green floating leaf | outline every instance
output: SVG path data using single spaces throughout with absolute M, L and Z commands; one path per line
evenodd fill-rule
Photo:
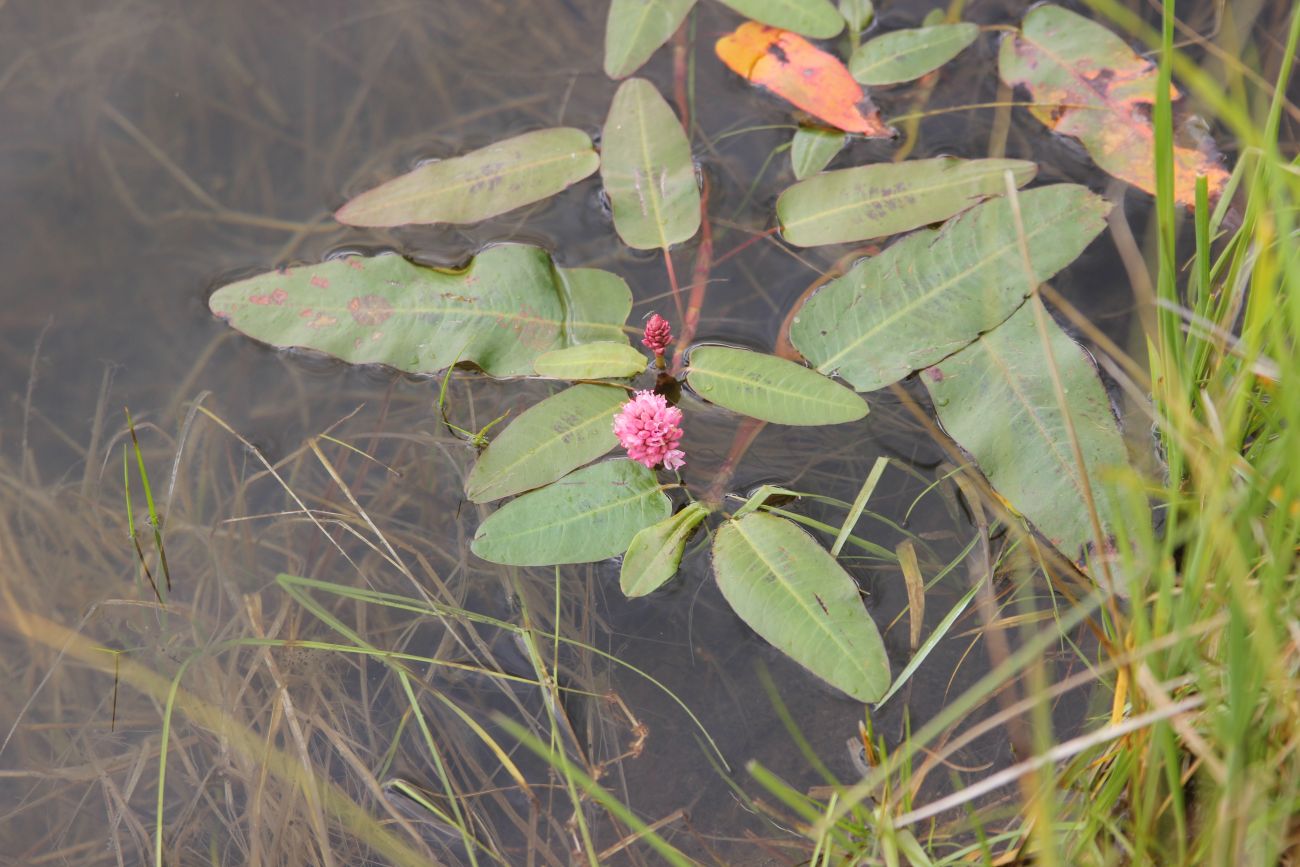
M 765 640 L 835 687 L 862 702 L 875 702 L 890 686 L 890 666 L 877 628 L 863 605 L 856 583 L 831 555 L 802 530 L 785 519 L 759 512 L 723 524 L 716 536 L 713 552 L 715 577 L 725 598 L 738 615 Z
M 914 80 L 938 68 L 951 60 L 972 43 L 979 35 L 979 27 L 972 23 L 955 23 L 895 31 L 882 35 L 863 44 L 853 55 L 849 64 L 850 72 L 858 82 L 869 85 L 884 85 Z
M 859 263 L 842 277 L 827 284 L 804 304 L 791 323 L 790 342 L 822 373 L 841 376 L 860 391 L 873 391 L 942 359 L 1010 316 L 1036 286 L 1073 261 L 1104 228 L 1109 204 L 1079 185 L 1051 185 L 1018 193 L 1032 275 L 1027 275 L 1017 226 L 1009 200 L 1002 198 L 984 203 L 951 220 L 938 230 L 923 230 L 902 239 L 877 256 Z
M 472 502 L 486 502 L 547 484 L 606 453 L 618 443 L 612 429 L 613 419 L 627 398 L 626 391 L 617 387 L 582 383 L 566 389 L 541 401 L 518 416 L 480 455 L 466 482 L 466 494 Z
M 776 205 L 783 235 L 790 243 L 801 246 L 848 243 L 892 235 L 942 221 L 988 197 L 1005 193 L 1004 172 L 1011 171 L 1018 187 L 1032 180 L 1037 168 L 1034 162 L 999 159 L 966 160 L 949 157 L 894 163 L 883 163 L 827 172 L 792 185 L 781 194 Z
M 701 397 L 733 411 L 768 422 L 790 425 L 826 425 L 853 421 L 864 417 L 868 411 L 868 405 L 859 395 L 819 373 L 789 360 L 752 351 L 720 346 L 700 346 L 690 351 L 687 379 L 689 384 Z
M 550 378 L 576 380 L 632 377 L 644 371 L 648 362 L 647 357 L 641 352 L 625 343 L 611 342 L 596 342 L 573 346 L 544 353 L 535 361 L 535 371 L 538 375 Z
M 536 357 L 551 350 L 594 341 L 627 341 L 621 328 L 631 308 L 631 292 L 619 276 L 596 269 L 557 269 L 544 249 L 522 245 L 500 245 L 483 250 L 464 270 L 444 270 L 417 265 L 399 256 L 350 257 L 269 272 L 219 288 L 208 300 L 211 311 L 248 336 L 278 347 L 305 347 L 357 364 L 382 363 L 407 372 L 432 374 L 461 361 L 474 363 L 491 376 L 533 375 Z
M 427 163 L 355 197 L 334 214 L 339 222 L 354 226 L 387 227 L 409 224 L 470 223 L 480 221 L 544 199 L 593 174 L 600 164 L 589 135 L 576 128 L 553 128 L 526 133 L 491 145 L 462 156 Z
M 610 203 L 616 230 L 625 243 L 637 249 L 665 248 L 693 237 L 700 225 L 700 195 L 689 143 L 675 114 L 653 85 L 644 79 L 635 78 L 625 81 L 616 92 L 604 128 L 601 150 L 601 175 Z
M 848 137 L 843 132 L 826 128 L 801 126 L 794 134 L 791 147 L 791 158 L 793 171 L 796 179 L 803 179 L 819 173 L 842 148 Z
M 504 505 L 480 525 L 470 549 L 484 560 L 507 565 L 538 566 L 599 561 L 622 554 L 639 531 L 669 516 L 671 507 L 652 470 L 628 459 L 614 459 L 580 469 L 544 488 L 530 492 Z
M 838 34 L 844 27 L 845 22 L 830 0 L 720 0 L 727 6 L 746 17 L 771 26 L 819 39 L 828 39 Z
M 620 573 L 620 587 L 628 598 L 644 596 L 656 590 L 673 577 L 678 569 L 686 541 L 699 523 L 709 514 L 709 507 L 694 501 L 681 511 L 665 520 L 643 529 L 632 540 L 625 555 Z
M 1127 453 L 1094 364 L 1085 351 L 1062 331 L 1035 297 L 999 326 L 921 375 L 944 429 L 973 457 L 994 488 L 1063 553 L 1075 559 L 1093 534 L 1084 494 L 1084 481 L 1074 453 L 1066 421 L 1057 398 L 1048 356 L 1036 322 L 1036 306 L 1047 321 L 1048 345 L 1057 370 L 1104 529 L 1115 525 L 1103 481 L 1109 470 L 1127 466 Z
M 852 31 L 859 33 L 866 29 L 874 18 L 875 12 L 872 0 L 839 0 L 838 10 Z
M 626 77 L 638 69 L 673 35 L 694 5 L 695 0 L 612 0 L 607 19 L 605 39 L 604 70 L 609 77 L 617 79 Z

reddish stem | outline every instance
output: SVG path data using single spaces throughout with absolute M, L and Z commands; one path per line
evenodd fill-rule
M 678 113 L 684 130 L 689 140 L 691 134 L 691 122 L 687 92 L 688 65 L 687 61 L 688 47 L 688 39 L 687 30 L 689 22 L 689 17 L 680 26 L 673 37 L 674 96 L 678 109 Z
M 697 330 L 713 264 L 713 245 L 710 221 L 708 215 L 709 183 L 706 176 L 701 192 L 701 240 L 697 252 L 692 277 L 691 289 L 685 313 L 681 320 L 682 326 L 673 358 L 672 372 L 674 376 L 680 376 L 684 354 L 693 340 Z
M 702 499 L 706 504 L 719 507 L 726 488 L 730 482 L 741 459 L 762 429 L 766 426 L 766 422 L 757 419 L 745 417 L 738 426 L 726 459 L 719 469 Z
M 663 253 L 665 265 L 678 320 L 681 321 L 685 318 L 680 292 L 670 251 L 665 247 Z

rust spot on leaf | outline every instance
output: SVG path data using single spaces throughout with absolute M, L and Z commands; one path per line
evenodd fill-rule
M 264 295 L 256 294 L 249 296 L 248 301 L 253 304 L 265 306 L 283 306 L 289 294 L 282 288 L 277 288 L 273 292 Z
M 348 302 L 347 308 L 353 319 L 360 325 L 379 325 L 388 319 L 393 313 L 393 308 L 389 301 L 382 296 L 371 294 L 355 297 Z
M 318 275 L 313 275 L 310 280 L 311 285 L 320 288 L 328 288 L 330 284 L 327 278 L 322 277 Z
M 316 329 L 328 327 L 338 324 L 338 318 L 324 313 L 318 313 L 306 323 L 308 327 Z

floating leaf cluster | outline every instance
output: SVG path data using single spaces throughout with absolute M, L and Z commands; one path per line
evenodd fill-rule
M 716 53 L 737 74 L 805 111 L 789 145 L 795 183 L 780 194 L 773 217 L 785 242 L 800 247 L 878 241 L 885 245 L 791 310 L 787 350 L 777 354 L 699 342 L 655 382 L 656 407 L 684 383 L 690 401 L 703 400 L 764 425 L 845 425 L 860 437 L 869 393 L 918 374 L 941 426 L 1017 513 L 1071 560 L 1108 538 L 1115 519 L 1101 482 L 1128 464 L 1119 428 L 1090 354 L 1061 329 L 1036 290 L 1081 255 L 1104 228 L 1109 203 L 1080 185 L 1035 185 L 1037 164 L 1025 160 L 937 158 L 826 169 L 851 138 L 893 135 L 863 86 L 888 86 L 934 74 L 982 36 L 975 24 L 944 20 L 859 41 L 875 14 L 869 0 L 722 0 L 749 19 L 717 42 Z M 220 288 L 209 300 L 212 311 L 245 334 L 275 346 L 308 348 L 348 361 L 429 375 L 461 363 L 494 377 L 541 377 L 570 383 L 521 413 L 477 456 L 464 492 L 474 504 L 506 500 L 480 524 L 471 550 L 486 561 L 523 566 L 552 566 L 622 557 L 620 585 L 629 598 L 650 594 L 673 579 L 689 541 L 713 515 L 712 554 L 717 587 L 739 616 L 767 641 L 856 700 L 875 701 L 895 690 L 882 640 L 852 576 L 834 555 L 800 527 L 765 508 L 763 493 L 728 515 L 728 491 L 699 489 L 627 457 L 605 457 L 620 443 L 613 424 L 653 359 L 664 368 L 669 323 L 658 317 L 645 332 L 649 357 L 628 342 L 631 293 L 619 275 L 596 269 L 559 267 L 541 247 L 505 244 L 486 248 L 460 269 L 427 268 L 398 255 L 356 256 L 271 271 Z M 674 110 L 648 79 L 628 78 L 683 26 L 695 0 L 613 0 L 608 11 L 604 68 L 619 84 L 596 148 L 589 133 L 568 127 L 535 131 L 410 171 L 353 198 L 336 212 L 339 222 L 360 226 L 478 222 L 539 201 L 598 173 L 618 237 L 630 248 L 665 252 L 696 237 L 708 218 L 688 135 Z M 1030 91 L 1034 115 L 1055 132 L 1078 138 L 1104 170 L 1149 191 L 1152 67 L 1105 28 L 1052 5 L 1041 5 L 1002 41 L 998 67 L 1004 82 Z M 1226 176 L 1213 153 L 1186 149 L 1179 152 L 1176 182 L 1185 199 L 1199 174 L 1216 194 Z M 846 61 L 809 41 L 838 35 L 847 26 L 853 51 Z M 694 300 L 678 337 L 691 344 L 700 303 Z

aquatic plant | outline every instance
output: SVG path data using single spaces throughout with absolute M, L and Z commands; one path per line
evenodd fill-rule
M 647 79 L 628 78 L 615 93 L 597 150 L 585 133 L 565 127 L 524 134 L 473 153 L 418 168 L 352 199 L 335 216 L 354 225 L 469 222 L 526 205 L 599 171 L 616 233 L 633 249 L 660 249 L 682 329 L 667 381 L 635 390 L 646 361 L 627 347 L 628 289 L 615 273 L 553 266 L 544 250 L 520 245 L 491 246 L 460 269 L 426 268 L 389 253 L 276 270 L 220 288 L 210 299 L 211 310 L 247 334 L 277 346 L 308 347 L 357 363 L 380 363 L 428 375 L 460 362 L 497 377 L 539 375 L 583 383 L 549 397 L 513 421 L 483 452 L 466 486 L 471 501 L 519 497 L 481 524 L 473 548 L 480 557 L 524 565 L 570 563 L 622 553 L 641 531 L 673 548 L 654 568 L 676 561 L 690 534 L 672 517 L 663 529 L 652 478 L 615 467 L 579 469 L 619 444 L 644 468 L 683 468 L 681 409 L 667 405 L 677 377 L 699 398 L 750 418 L 749 440 L 765 425 L 838 425 L 863 419 L 869 409 L 862 396 L 920 372 L 940 423 L 1007 505 L 1005 521 L 1034 529 L 1082 571 L 1107 568 L 1094 554 L 1113 550 L 1118 518 L 1111 482 L 1136 483 L 1111 405 L 1091 357 L 1055 322 L 1038 289 L 1081 254 L 1104 228 L 1110 204 L 1080 185 L 1054 184 L 1029 188 L 1038 166 L 1025 160 L 933 158 L 812 173 L 780 194 L 775 211 L 783 238 L 802 247 L 897 237 L 887 249 L 855 264 L 791 308 L 774 354 L 694 342 L 709 281 L 712 213 L 698 182 L 685 122 Z M 812 551 L 812 540 L 782 517 L 740 522 L 765 502 L 726 489 L 746 444 L 738 438 L 734 456 L 706 482 L 673 487 L 736 530 L 719 533 L 713 566 L 727 599 L 760 634 L 831 683 L 864 702 L 884 696 L 890 679 L 873 674 L 867 688 L 856 670 L 889 671 L 870 616 L 861 603 L 830 609 L 845 574 L 833 559 L 815 558 L 816 570 L 785 558 L 773 570 L 744 526 L 763 526 Z M 953 22 L 876 38 L 847 65 L 792 33 L 808 22 L 756 3 L 778 20 L 743 24 L 716 47 L 731 68 L 847 132 L 890 136 L 849 71 L 870 82 L 906 80 L 928 74 L 971 43 L 973 28 Z M 1000 61 L 1006 83 L 1040 89 L 1039 102 L 1073 105 L 1074 93 L 1060 84 L 1114 65 L 1116 91 L 1151 78 L 1148 66 L 1097 24 L 1047 5 L 1031 12 Z M 657 314 L 644 325 L 641 341 L 663 371 L 672 328 Z M 671 248 L 703 234 L 685 304 Z M 757 623 L 749 598 L 774 581 L 783 618 Z M 1175 171 L 1185 185 L 1196 171 L 1213 174 L 1212 196 L 1221 188 L 1221 172 L 1205 154 Z M 989 405 L 1006 406 L 1025 422 L 990 427 Z M 1084 138 L 1103 129 L 1076 112 L 1068 130 Z M 1147 124 L 1126 102 L 1105 123 Z M 622 32 L 626 6 L 611 7 L 610 33 Z M 1095 60 L 1078 46 L 1090 38 L 1107 47 Z M 1032 51 L 1049 51 L 1055 65 L 1023 60 Z M 630 575 L 622 583 L 647 592 L 644 576 Z M 612 437 L 600 432 L 620 405 Z M 626 404 L 615 397 L 622 387 L 636 392 Z M 866 645 L 850 640 L 858 632 L 874 636 Z M 728 514 L 728 500 L 749 504 Z

